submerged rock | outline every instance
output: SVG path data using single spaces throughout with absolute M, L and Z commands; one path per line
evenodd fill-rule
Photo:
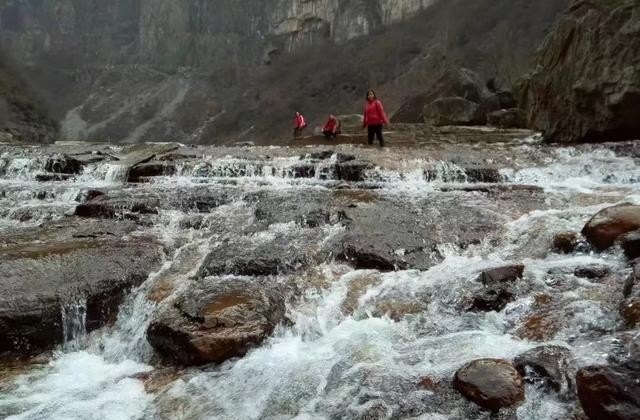
M 584 227 L 582 232 L 589 242 L 599 250 L 605 250 L 613 245 L 620 236 L 626 233 L 640 229 L 640 206 L 627 204 L 615 206 L 606 208 L 599 212 L 590 219 Z
M 640 230 L 638 230 L 627 233 L 620 237 L 620 242 L 623 249 L 627 258 L 632 260 L 633 259 L 640 258 Z
M 510 302 L 514 300 L 513 283 L 522 278 L 524 269 L 524 265 L 514 265 L 510 266 L 500 267 L 484 271 L 478 276 L 477 281 L 482 283 L 484 287 L 474 295 L 468 310 L 475 311 L 501 311 Z
M 640 380 L 640 369 L 623 366 L 589 366 L 579 370 L 576 376 L 578 395 L 584 411 L 590 420 L 636 420 L 640 418 Z
M 58 174 L 78 174 L 82 172 L 83 166 L 81 161 L 67 155 L 59 155 L 48 158 L 45 164 L 45 170 L 48 172 Z
M 86 327 L 90 331 L 112 320 L 127 290 L 142 283 L 152 271 L 159 266 L 163 254 L 161 245 L 152 242 L 139 240 L 132 241 L 100 240 L 89 238 L 72 240 L 65 242 L 51 242 L 45 245 L 23 244 L 6 247 L 0 250 L 0 353 L 7 352 L 25 355 L 40 351 L 62 342 L 64 329 L 61 317 L 61 308 L 68 304 L 78 304 L 86 306 Z
M 465 365 L 456 372 L 453 383 L 454 388 L 469 400 L 486 409 L 493 411 L 497 411 L 503 408 L 512 406 L 524 400 L 525 396 L 524 383 L 523 379 L 513 365 L 507 361 L 498 359 L 479 359 Z
M 565 398 L 575 398 L 575 376 L 577 369 L 570 350 L 564 347 L 556 346 L 540 346 L 521 354 L 514 359 L 514 364 L 519 373 L 529 382 L 534 383 L 540 383 L 553 389 Z
M 243 356 L 249 349 L 258 345 L 272 333 L 277 324 L 284 320 L 285 312 L 284 298 L 280 290 L 271 282 L 226 277 L 221 279 L 209 278 L 199 280 L 172 305 L 160 311 L 150 325 L 147 332 L 147 339 L 157 352 L 163 356 L 184 365 L 201 365 L 211 363 L 221 363 L 231 358 Z

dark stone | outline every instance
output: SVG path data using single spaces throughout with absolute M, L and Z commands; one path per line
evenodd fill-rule
M 366 171 L 373 168 L 375 166 L 372 163 L 363 161 L 351 160 L 338 163 L 336 166 L 336 179 L 351 182 L 360 182 L 366 180 Z
M 584 227 L 582 233 L 590 243 L 600 251 L 605 250 L 613 245 L 618 238 L 626 233 L 640 229 L 640 206 L 625 204 L 606 208 L 599 212 L 590 219 Z
M 485 312 L 494 311 L 498 312 L 505 308 L 508 303 L 514 300 L 513 283 L 522 278 L 524 269 L 523 265 L 508 266 L 496 268 L 484 271 L 478 276 L 477 281 L 483 283 L 483 288 L 475 293 L 471 302 L 467 309 L 470 311 L 483 311 Z
M 627 258 L 631 260 L 633 259 L 640 258 L 640 230 L 636 230 L 625 234 L 620 237 L 619 240 Z
M 626 324 L 630 328 L 640 326 L 640 294 L 636 294 L 638 295 L 633 295 L 627 298 L 621 303 L 620 308 L 620 313 Z
M 48 159 L 45 164 L 45 169 L 47 172 L 59 174 L 78 174 L 82 172 L 83 166 L 82 162 L 77 159 L 71 157 L 66 155 L 59 155 Z
M 127 181 L 133 183 L 142 182 L 152 177 L 175 175 L 177 169 L 175 164 L 166 162 L 158 163 L 160 162 L 148 162 L 136 165 L 129 169 Z
M 106 195 L 98 195 L 98 196 L 84 203 L 78 205 L 75 210 L 74 215 L 86 218 L 111 218 L 124 217 L 128 214 L 133 213 L 145 215 L 154 214 L 158 213 L 159 199 L 122 198 L 111 198 Z
M 159 244 L 139 241 L 99 240 L 92 239 L 75 239 L 67 242 L 50 242 L 46 245 L 34 245 L 30 243 L 5 247 L 0 250 L 0 353 L 7 352 L 20 355 L 27 355 L 42 351 L 62 342 L 61 305 L 79 302 L 87 305 L 87 329 L 98 328 L 113 319 L 126 291 L 146 280 L 150 272 L 158 268 L 161 262 L 162 248 Z
M 466 398 L 483 408 L 494 411 L 517 404 L 524 400 L 525 396 L 524 383 L 523 379 L 513 365 L 507 361 L 498 359 L 479 359 L 465 365 L 456 372 L 453 382 L 453 387 Z
M 480 101 L 478 111 L 478 118 L 480 123 L 485 124 L 487 120 L 487 115 L 493 112 L 508 109 L 517 108 L 517 102 L 511 93 L 507 91 L 500 91 L 485 98 Z
M 576 376 L 578 395 L 584 411 L 590 420 L 636 420 L 640 418 L 640 380 L 640 370 L 622 366 L 590 366 L 579 370 Z
M 550 388 L 559 393 L 563 398 L 568 399 L 574 398 L 576 390 L 574 380 L 577 369 L 570 350 L 564 347 L 556 346 L 540 346 L 521 354 L 514 359 L 514 364 L 519 373 L 530 383 L 539 384 Z
M 458 97 L 439 98 L 426 106 L 423 111 L 424 121 L 428 124 L 436 126 L 459 125 L 473 125 L 479 123 L 477 115 L 479 105 L 466 99 Z
M 602 265 L 594 265 L 590 266 L 577 267 L 574 272 L 574 276 L 581 278 L 596 279 L 604 277 L 610 273 L 609 267 Z
M 201 365 L 211 363 L 221 363 L 231 358 L 243 356 L 249 349 L 258 345 L 273 332 L 276 325 L 284 320 L 285 312 L 285 303 L 283 295 L 271 282 L 233 278 L 219 279 L 210 278 L 199 280 L 180 297 L 175 304 L 164 308 L 154 318 L 147 331 L 147 339 L 157 352 L 166 358 L 184 365 Z
M 500 183 L 504 180 L 498 168 L 464 168 L 468 183 Z
M 57 173 L 48 173 L 46 174 L 38 174 L 35 176 L 35 180 L 39 182 L 56 182 L 65 181 L 73 178 L 74 175 L 69 174 Z
M 518 108 L 511 108 L 507 109 L 503 109 L 491 112 L 486 115 L 487 124 L 491 126 L 507 129 L 510 128 L 526 128 L 526 115 L 524 111 Z

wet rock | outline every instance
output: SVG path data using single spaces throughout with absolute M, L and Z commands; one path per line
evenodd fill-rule
M 312 231 L 305 232 L 288 232 L 278 233 L 258 232 L 252 235 L 228 238 L 216 245 L 207 256 L 197 276 L 202 277 L 217 275 L 269 276 L 290 273 L 307 267 L 320 251 L 313 246 L 320 240 L 319 233 Z
M 562 322 L 558 311 L 552 309 L 550 310 L 545 310 L 530 315 L 525 318 L 520 326 L 516 329 L 515 334 L 518 337 L 532 341 L 547 341 L 552 339 L 560 330 L 562 326 Z
M 275 326 L 283 320 L 285 315 L 285 307 L 283 295 L 272 283 L 235 278 L 227 278 L 219 280 L 210 278 L 200 280 L 172 305 L 160 311 L 150 325 L 147 332 L 147 339 L 157 352 L 163 356 L 184 365 L 201 365 L 211 363 L 221 363 L 231 358 L 243 356 L 249 349 L 258 345 L 273 332 Z
M 475 294 L 470 305 L 467 310 L 474 311 L 483 311 L 485 312 L 494 311 L 498 312 L 505 308 L 508 303 L 514 300 L 513 283 L 522 278 L 524 269 L 524 265 L 515 265 L 511 266 L 501 267 L 484 271 L 478 276 L 477 281 L 481 282 L 484 287 Z
M 468 182 L 473 183 L 499 183 L 503 181 L 503 177 L 500 173 L 499 169 L 495 168 L 490 168 L 468 167 L 464 169 Z
M 556 252 L 565 254 L 569 254 L 573 252 L 576 248 L 578 243 L 578 235 L 574 232 L 563 232 L 558 234 L 553 238 L 552 245 L 552 249 Z
M 366 172 L 374 167 L 372 163 L 364 161 L 354 160 L 346 161 L 336 164 L 336 179 L 351 182 L 360 182 L 366 180 Z
M 619 239 L 626 256 L 629 259 L 633 259 L 640 258 L 640 230 L 636 230 L 622 235 Z
M 578 395 L 584 411 L 590 420 L 637 420 L 640 416 L 640 383 L 638 379 L 640 375 L 640 370 L 622 366 L 590 366 L 579 370 L 576 376 Z
M 86 218 L 109 218 L 124 217 L 127 213 L 148 214 L 158 214 L 159 201 L 155 199 L 148 200 L 131 198 L 115 199 L 105 195 L 100 195 L 77 206 L 74 213 L 75 216 Z
M 640 326 L 640 296 L 631 296 L 623 301 L 620 306 L 620 313 L 626 324 L 630 328 Z
M 577 267 L 574 272 L 574 276 L 581 278 L 594 279 L 598 279 L 604 277 L 610 273 L 609 267 L 602 265 L 592 265 L 590 266 Z
M 623 289 L 623 293 L 624 297 L 629 297 L 634 290 L 634 285 L 639 284 L 640 278 L 640 259 L 635 259 L 631 265 L 632 271 L 626 280 Z
M 52 157 L 47 160 L 45 164 L 45 170 L 48 172 L 58 174 L 78 174 L 82 172 L 83 166 L 82 162 L 77 159 L 71 157 L 67 155 L 57 155 L 59 156 Z
M 486 117 L 488 125 L 500 128 L 526 128 L 526 115 L 524 111 L 518 108 L 512 108 L 508 109 L 503 109 L 491 112 Z
M 35 180 L 39 182 L 55 182 L 66 181 L 73 178 L 74 175 L 68 174 L 52 173 L 48 173 L 46 174 L 38 174 L 35 176 Z
M 305 164 L 297 164 L 293 166 L 289 169 L 293 178 L 311 178 L 315 177 L 316 172 L 316 168 L 315 164 L 311 163 L 307 163 Z
M 475 103 L 460 97 L 450 97 L 446 98 L 440 98 L 425 106 L 423 113 L 425 123 L 436 126 L 459 125 L 473 125 L 478 123 L 477 113 L 478 111 L 478 105 Z
M 26 355 L 49 348 L 63 341 L 63 328 L 60 308 L 66 304 L 79 303 L 87 307 L 87 329 L 96 328 L 112 320 L 126 292 L 144 281 L 150 273 L 159 267 L 163 251 L 161 245 L 148 241 L 96 240 L 92 238 L 72 240 L 65 242 L 50 242 L 45 245 L 23 244 L 0 248 L 0 353 L 7 352 Z
M 513 362 L 517 370 L 528 382 L 536 384 L 538 383 L 551 388 L 565 398 L 572 398 L 575 393 L 575 375 L 577 370 L 570 350 L 564 347 L 556 346 L 540 346 L 521 354 L 515 358 Z
M 105 195 L 105 193 L 99 190 L 89 189 L 78 194 L 77 198 L 76 196 L 76 201 L 83 202 L 91 201 L 92 200 L 98 197 Z
M 514 90 L 515 96 L 527 113 L 531 128 L 542 131 L 546 140 L 556 142 L 582 142 L 631 140 L 640 138 L 640 28 L 637 24 L 637 17 L 640 12 L 640 4 L 633 0 L 612 1 L 608 0 L 574 1 L 571 6 L 557 22 L 539 51 L 536 71 L 523 79 Z
M 153 177 L 174 175 L 177 171 L 175 164 L 164 162 L 150 162 L 146 163 L 141 163 L 129 169 L 127 181 L 134 183 L 146 181 L 149 178 Z
M 619 237 L 626 233 L 640 229 L 640 206 L 626 204 L 606 208 L 599 212 L 590 219 L 584 227 L 582 232 L 589 242 L 601 251 L 611 247 Z
M 507 361 L 498 359 L 479 359 L 465 365 L 456 372 L 453 383 L 454 388 L 469 400 L 486 409 L 493 411 L 497 411 L 503 408 L 512 406 L 524 400 L 525 396 L 523 379 L 513 365 Z

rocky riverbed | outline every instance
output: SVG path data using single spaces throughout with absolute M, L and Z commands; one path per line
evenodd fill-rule
M 396 134 L 396 147 L 381 149 L 347 144 L 279 147 L 199 147 L 176 144 L 114 145 L 73 144 L 35 147 L 0 145 L 0 415 L 12 419 L 406 419 L 433 420 L 476 419 L 637 419 L 640 412 L 640 286 L 636 280 L 640 219 L 640 144 L 631 142 L 558 147 L 545 146 L 534 133 L 461 129 L 455 136 L 440 130 L 438 137 L 407 125 Z

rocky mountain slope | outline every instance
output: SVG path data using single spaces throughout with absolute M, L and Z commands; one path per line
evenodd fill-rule
M 0 44 L 22 64 L 30 80 L 56 107 L 54 113 L 66 138 L 131 142 L 169 140 L 199 143 L 221 143 L 240 140 L 275 143 L 288 131 L 293 110 L 304 110 L 314 124 L 320 124 L 328 112 L 350 113 L 359 111 L 362 94 L 370 85 L 380 89 L 391 109 L 447 68 L 443 63 L 461 63 L 489 77 L 510 81 L 529 68 L 529 58 L 557 14 L 565 8 L 568 0 L 467 1 L 409 0 L 270 0 L 266 1 L 192 0 L 177 2 L 166 0 L 104 1 L 36 0 L 9 0 L 0 5 Z
M 543 45 L 537 58 L 537 70 L 520 83 L 519 90 L 520 100 L 528 111 L 529 122 L 532 127 L 543 132 L 548 140 L 562 142 L 616 141 L 640 138 L 640 0 L 574 0 L 568 13 L 563 15 Z

